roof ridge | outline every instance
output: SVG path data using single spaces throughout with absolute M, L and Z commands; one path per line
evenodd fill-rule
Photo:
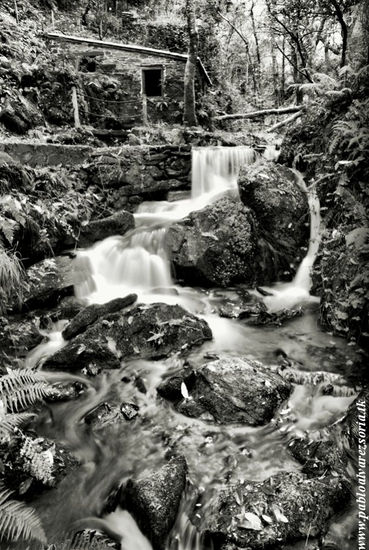
M 60 39 L 69 42 L 77 42 L 106 47 L 124 50 L 126 51 L 150 53 L 153 55 L 186 61 L 189 55 L 180 53 L 143 46 L 101 40 L 90 37 L 86 37 L 71 35 L 55 32 L 45 32 L 41 34 L 46 38 L 53 39 Z M 209 85 L 213 84 L 199 56 L 198 58 L 198 64 Z

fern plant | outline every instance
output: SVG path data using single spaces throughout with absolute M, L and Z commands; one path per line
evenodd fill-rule
M 16 295 L 19 302 L 21 302 L 25 286 L 24 285 L 24 272 L 20 261 L 16 255 L 3 249 L 2 249 L 0 241 L 0 314 L 4 313 L 15 296 Z
M 50 387 L 44 377 L 38 372 L 33 372 L 29 370 L 19 370 L 10 371 L 7 375 L 0 378 L 0 400 L 2 401 L 6 414 L 11 413 L 17 413 L 26 409 L 50 394 Z
M 22 413 L 8 414 L 4 411 L 4 407 L 2 402 L 0 402 L 0 442 L 9 439 L 16 429 L 23 424 L 32 418 L 35 415 L 28 413 Z
M 22 539 L 35 539 L 42 543 L 46 543 L 46 537 L 39 518 L 33 508 L 29 507 L 18 501 L 11 499 L 12 491 L 9 490 L 0 482 L 0 540 L 15 541 Z

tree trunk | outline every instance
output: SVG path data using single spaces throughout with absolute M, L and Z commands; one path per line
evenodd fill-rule
M 341 28 L 342 46 L 340 67 L 344 67 L 346 64 L 346 58 L 348 43 L 348 30 L 346 22 L 345 22 L 343 13 L 339 4 L 336 0 L 331 0 L 331 4 L 333 5 L 335 12 L 337 18 Z
M 256 27 L 254 15 L 254 2 L 253 0 L 250 10 L 250 14 L 255 43 L 256 53 L 257 65 L 254 69 L 256 85 L 255 93 L 260 87 L 261 82 L 261 59 L 259 43 Z
M 282 101 L 285 97 L 285 72 L 286 74 L 285 67 L 285 36 L 283 36 L 282 49 L 282 65 L 281 74 L 281 93 Z
M 293 43 L 291 46 L 291 57 L 293 64 L 293 72 L 295 88 L 296 100 L 297 105 L 300 105 L 303 101 L 303 94 L 301 90 L 300 84 L 301 84 L 301 75 L 298 64 L 298 60 L 297 49 L 296 47 Z
M 183 123 L 187 126 L 197 126 L 196 108 L 195 83 L 197 69 L 198 49 L 198 38 L 196 26 L 195 11 L 194 0 L 186 0 L 186 11 L 189 41 L 189 47 L 188 56 L 185 69 L 184 84 L 184 112 Z
M 271 31 L 271 50 L 272 66 L 273 88 L 273 93 L 275 105 L 278 106 L 279 104 L 280 97 L 280 93 L 278 83 L 279 80 L 278 75 L 278 66 L 275 51 L 275 36 L 273 31 Z
M 273 108 L 255 111 L 250 112 L 246 113 L 241 113 L 231 114 L 216 116 L 214 120 L 227 120 L 248 119 L 257 118 L 272 114 L 277 115 L 284 115 L 284 114 L 300 112 L 301 110 L 301 106 L 288 106 L 290 107 L 277 108 Z

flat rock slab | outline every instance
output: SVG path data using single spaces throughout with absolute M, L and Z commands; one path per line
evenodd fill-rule
M 97 364 L 103 368 L 119 368 L 121 359 L 137 358 L 154 359 L 164 358 L 174 353 L 186 353 L 193 347 L 211 339 L 213 334 L 205 321 L 194 316 L 179 306 L 173 306 L 159 303 L 148 305 L 139 305 L 131 309 L 108 314 L 101 317 L 81 334 L 79 334 L 69 341 L 66 346 L 47 360 L 44 366 L 47 369 L 78 369 L 86 367 L 92 363 Z
M 129 479 L 122 492 L 120 505 L 131 513 L 136 520 L 140 528 L 153 544 L 154 550 L 164 550 L 166 539 L 175 522 L 186 483 L 187 465 L 184 457 L 174 457 L 159 470 L 139 480 Z
M 348 497 L 348 490 L 343 480 L 337 477 L 327 477 L 323 479 L 307 479 L 303 474 L 282 472 L 262 482 L 249 481 L 218 492 L 210 506 L 209 511 L 201 525 L 206 539 L 213 541 L 216 548 L 233 548 L 232 543 L 238 548 L 261 550 L 267 548 L 278 548 L 286 543 L 321 535 L 325 532 L 329 519 Z
M 93 304 L 85 308 L 77 314 L 65 328 L 62 333 L 62 335 L 65 340 L 69 340 L 75 336 L 85 331 L 87 327 L 95 323 L 98 319 L 111 313 L 118 312 L 131 305 L 137 300 L 137 295 L 131 294 L 121 298 L 119 298 L 112 300 L 105 304 Z
M 279 374 L 271 372 L 268 368 L 257 362 L 244 359 L 229 357 L 223 357 L 196 369 L 186 369 L 177 375 L 163 382 L 158 388 L 158 392 L 161 396 L 174 402 L 177 411 L 188 416 L 200 418 L 225 424 L 234 423 L 240 423 L 252 426 L 261 426 L 270 421 L 279 407 L 290 395 L 292 388 L 291 384 L 283 379 Z M 184 385 L 188 393 L 188 397 L 183 395 Z

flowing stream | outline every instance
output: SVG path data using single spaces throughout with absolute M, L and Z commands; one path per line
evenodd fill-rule
M 272 423 L 260 428 L 212 425 L 180 415 L 169 404 L 157 401 L 156 388 L 163 376 L 172 375 L 182 367 L 183 361 L 177 358 L 155 361 L 133 360 L 124 363 L 120 371 L 112 371 L 91 379 L 64 373 L 45 374 L 53 380 L 81 380 L 88 385 L 88 391 L 76 401 L 55 404 L 42 414 L 37 427 L 38 433 L 66 443 L 81 460 L 83 464 L 53 491 L 41 495 L 35 504 L 41 515 L 51 542 L 66 533 L 73 521 L 99 516 L 109 490 L 123 480 L 164 464 L 167 448 L 173 448 L 187 458 L 190 482 L 166 550 L 205 550 L 200 536 L 189 518 L 196 492 L 203 493 L 203 502 L 210 502 L 215 489 L 238 480 L 262 480 L 282 470 L 293 471 L 301 469 L 286 451 L 290 436 L 305 430 L 318 430 L 337 420 L 354 398 L 354 393 L 337 397 L 322 394 L 319 386 L 296 386 L 289 402 Z M 280 327 L 251 327 L 234 320 L 219 317 L 216 312 L 217 306 L 230 301 L 237 305 L 237 289 L 205 289 L 182 287 L 173 281 L 170 261 L 165 244 L 166 231 L 170 224 L 207 205 L 226 193 L 237 194 L 237 177 L 240 166 L 257 161 L 254 151 L 246 147 L 213 147 L 193 149 L 192 198 L 174 202 L 150 202 L 142 204 L 135 215 L 136 228 L 125 236 L 111 237 L 78 254 L 88 269 L 87 280 L 77 286 L 76 295 L 87 303 L 102 303 L 135 291 L 141 303 L 163 302 L 180 305 L 207 320 L 213 332 L 214 339 L 190 354 L 193 360 L 206 354 L 222 353 L 245 356 L 274 365 L 281 350 L 303 371 L 324 370 L 343 374 L 348 352 L 347 343 L 320 330 L 317 324 L 317 299 L 310 295 L 311 281 L 310 273 L 319 247 L 320 233 L 319 201 L 313 189 L 307 189 L 301 174 L 296 172 L 296 182 L 308 195 L 311 219 L 311 235 L 307 254 L 291 283 L 277 284 L 271 290 L 274 294 L 264 299 L 271 312 L 305 303 L 305 314 Z M 140 415 L 131 423 L 118 422 L 91 429 L 84 421 L 85 415 L 101 402 L 118 403 L 135 402 L 140 408 Z M 148 550 L 151 546 L 128 513 L 119 509 L 103 519 L 104 523 L 122 534 L 121 548 L 125 550 Z M 29 365 L 33 366 L 62 346 L 61 326 L 57 326 L 48 343 L 40 345 L 29 355 Z M 146 393 L 137 391 L 137 379 L 144 381 Z M 206 503 L 199 515 L 206 513 Z

